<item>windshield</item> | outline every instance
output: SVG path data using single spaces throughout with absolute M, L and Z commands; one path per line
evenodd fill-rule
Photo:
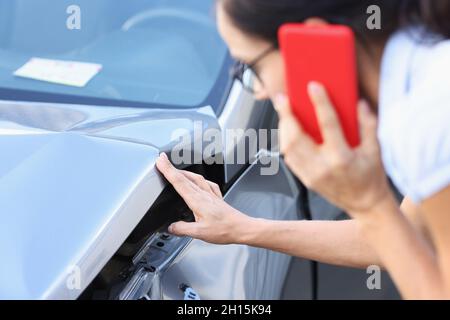
M 213 0 L 128 0 L 124 1 L 110 0 L 0 0 L 0 99 L 52 101 L 64 101 L 72 103 L 133 106 L 157 106 L 192 107 L 205 103 L 223 74 L 228 57 L 226 48 L 216 30 L 213 15 Z

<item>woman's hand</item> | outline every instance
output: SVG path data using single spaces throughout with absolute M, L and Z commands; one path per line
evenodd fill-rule
M 165 154 L 161 154 L 157 162 L 157 167 L 184 200 L 194 214 L 196 222 L 191 223 L 183 222 L 179 222 L 172 224 L 169 228 L 170 233 L 180 236 L 188 236 L 202 240 L 210 243 L 221 244 L 226 244 L 241 243 L 240 239 L 243 235 L 246 227 L 252 219 L 230 206 L 224 201 L 219 187 L 215 184 L 205 179 L 201 176 L 190 172 L 178 170 L 172 165 Z
M 299 123 L 292 113 L 288 99 L 283 95 L 278 96 L 274 104 L 280 118 L 280 148 L 287 165 L 307 187 L 317 192 L 336 205 L 352 215 L 368 211 L 383 201 L 393 199 L 382 164 L 379 144 L 377 138 L 377 119 L 371 112 L 367 103 L 363 101 L 359 103 L 359 116 L 361 145 L 355 149 L 350 148 L 344 136 L 337 116 L 324 87 L 317 83 L 311 83 L 308 88 L 310 97 L 315 107 L 324 142 L 322 145 L 318 145 L 302 129 Z

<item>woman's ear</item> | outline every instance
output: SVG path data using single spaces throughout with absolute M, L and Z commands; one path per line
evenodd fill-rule
M 315 17 L 311 17 L 313 18 L 309 18 L 304 21 L 304 24 L 308 26 L 325 26 L 329 24 L 327 21 L 321 18 Z

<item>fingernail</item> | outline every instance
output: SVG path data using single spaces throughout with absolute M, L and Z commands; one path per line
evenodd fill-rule
M 169 233 L 173 233 L 174 229 L 174 224 L 171 224 L 168 228 Z
M 164 152 L 160 154 L 160 158 L 163 160 L 167 161 L 168 159 L 167 154 L 166 156 L 166 152 L 165 154 Z
M 322 91 L 322 85 L 320 83 L 313 81 L 308 83 L 308 90 L 311 95 L 317 95 L 321 93 Z

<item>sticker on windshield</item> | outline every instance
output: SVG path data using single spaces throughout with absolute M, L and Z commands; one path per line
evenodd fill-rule
M 95 77 L 102 70 L 102 65 L 98 64 L 80 62 L 55 60 L 36 58 L 31 58 L 26 64 L 16 71 L 14 73 L 15 76 L 53 83 L 58 84 L 77 87 L 85 87 L 91 79 Z

